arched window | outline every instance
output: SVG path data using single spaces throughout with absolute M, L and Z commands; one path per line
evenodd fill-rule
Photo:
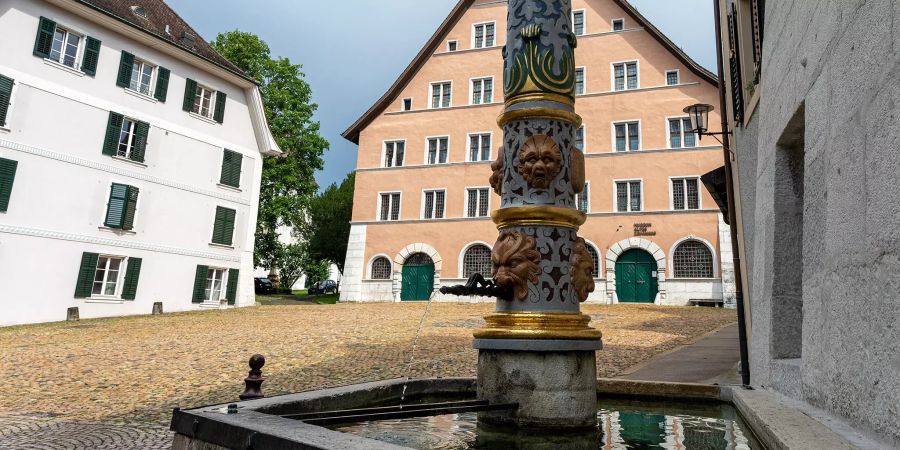
M 477 272 L 486 278 L 490 278 L 492 269 L 491 256 L 491 250 L 485 245 L 478 244 L 472 246 L 466 250 L 463 259 L 463 278 L 467 279 Z
M 592 275 L 595 279 L 599 277 L 600 270 L 600 266 L 599 255 L 596 249 L 590 244 L 586 242 L 586 247 L 591 256 L 593 263 L 593 270 Z
M 391 278 L 391 265 L 390 261 L 385 257 L 381 256 L 374 259 L 372 263 L 371 272 L 371 278 L 378 280 L 387 280 Z
M 709 247 L 700 241 L 692 240 L 687 240 L 678 245 L 673 254 L 674 274 L 674 278 L 714 278 L 713 258 Z

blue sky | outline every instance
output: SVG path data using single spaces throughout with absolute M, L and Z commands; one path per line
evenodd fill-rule
M 315 175 L 321 187 L 338 181 L 355 168 L 356 146 L 339 135 L 377 100 L 395 80 L 447 15 L 457 0 L 349 0 L 329 2 L 304 0 L 168 0 L 166 1 L 206 39 L 211 40 L 220 32 L 237 29 L 254 33 L 269 43 L 273 55 L 287 57 L 293 62 L 302 64 L 308 81 L 312 87 L 314 100 L 319 106 L 316 117 L 321 123 L 322 134 L 332 145 L 324 157 L 326 167 Z M 633 4 L 672 40 L 700 63 L 715 72 L 715 52 L 712 0 L 630 0 Z

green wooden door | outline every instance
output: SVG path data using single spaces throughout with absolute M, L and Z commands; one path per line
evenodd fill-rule
M 403 267 L 402 274 L 402 280 L 401 301 L 425 301 L 430 300 L 433 291 L 435 270 L 433 262 L 427 255 L 419 253 L 411 256 L 407 260 Z
M 658 291 L 657 264 L 654 258 L 648 252 L 638 249 L 632 249 L 623 253 L 616 262 L 616 290 L 619 302 L 628 303 L 653 303 Z

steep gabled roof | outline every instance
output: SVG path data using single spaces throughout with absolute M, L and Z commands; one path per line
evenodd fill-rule
M 358 145 L 360 132 L 389 106 L 391 102 L 410 81 L 419 70 L 438 48 L 444 37 L 457 23 L 468 9 L 474 4 L 475 0 L 460 0 L 448 16 L 407 67 L 383 96 L 347 129 L 341 134 L 346 139 Z M 710 71 L 704 68 L 677 46 L 626 0 L 612 0 L 617 4 L 636 22 L 650 33 L 654 38 L 697 75 L 717 87 L 719 79 Z
M 79 3 L 126 23 L 187 52 L 206 60 L 225 70 L 246 80 L 258 83 L 216 51 L 183 19 L 162 0 L 73 0 Z

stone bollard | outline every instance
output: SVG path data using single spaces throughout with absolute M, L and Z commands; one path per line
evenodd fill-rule
M 152 315 L 161 315 L 163 312 L 163 306 L 162 302 L 154 302 L 152 308 Z
M 78 321 L 80 320 L 79 313 L 79 308 L 77 307 L 69 307 L 67 310 L 67 316 L 66 320 L 69 321 Z
M 261 386 L 265 379 L 262 375 L 261 369 L 265 363 L 264 355 L 256 354 L 250 358 L 249 363 L 250 368 L 249 375 L 245 379 L 245 391 L 238 396 L 242 400 L 250 400 L 264 397 L 261 388 Z

